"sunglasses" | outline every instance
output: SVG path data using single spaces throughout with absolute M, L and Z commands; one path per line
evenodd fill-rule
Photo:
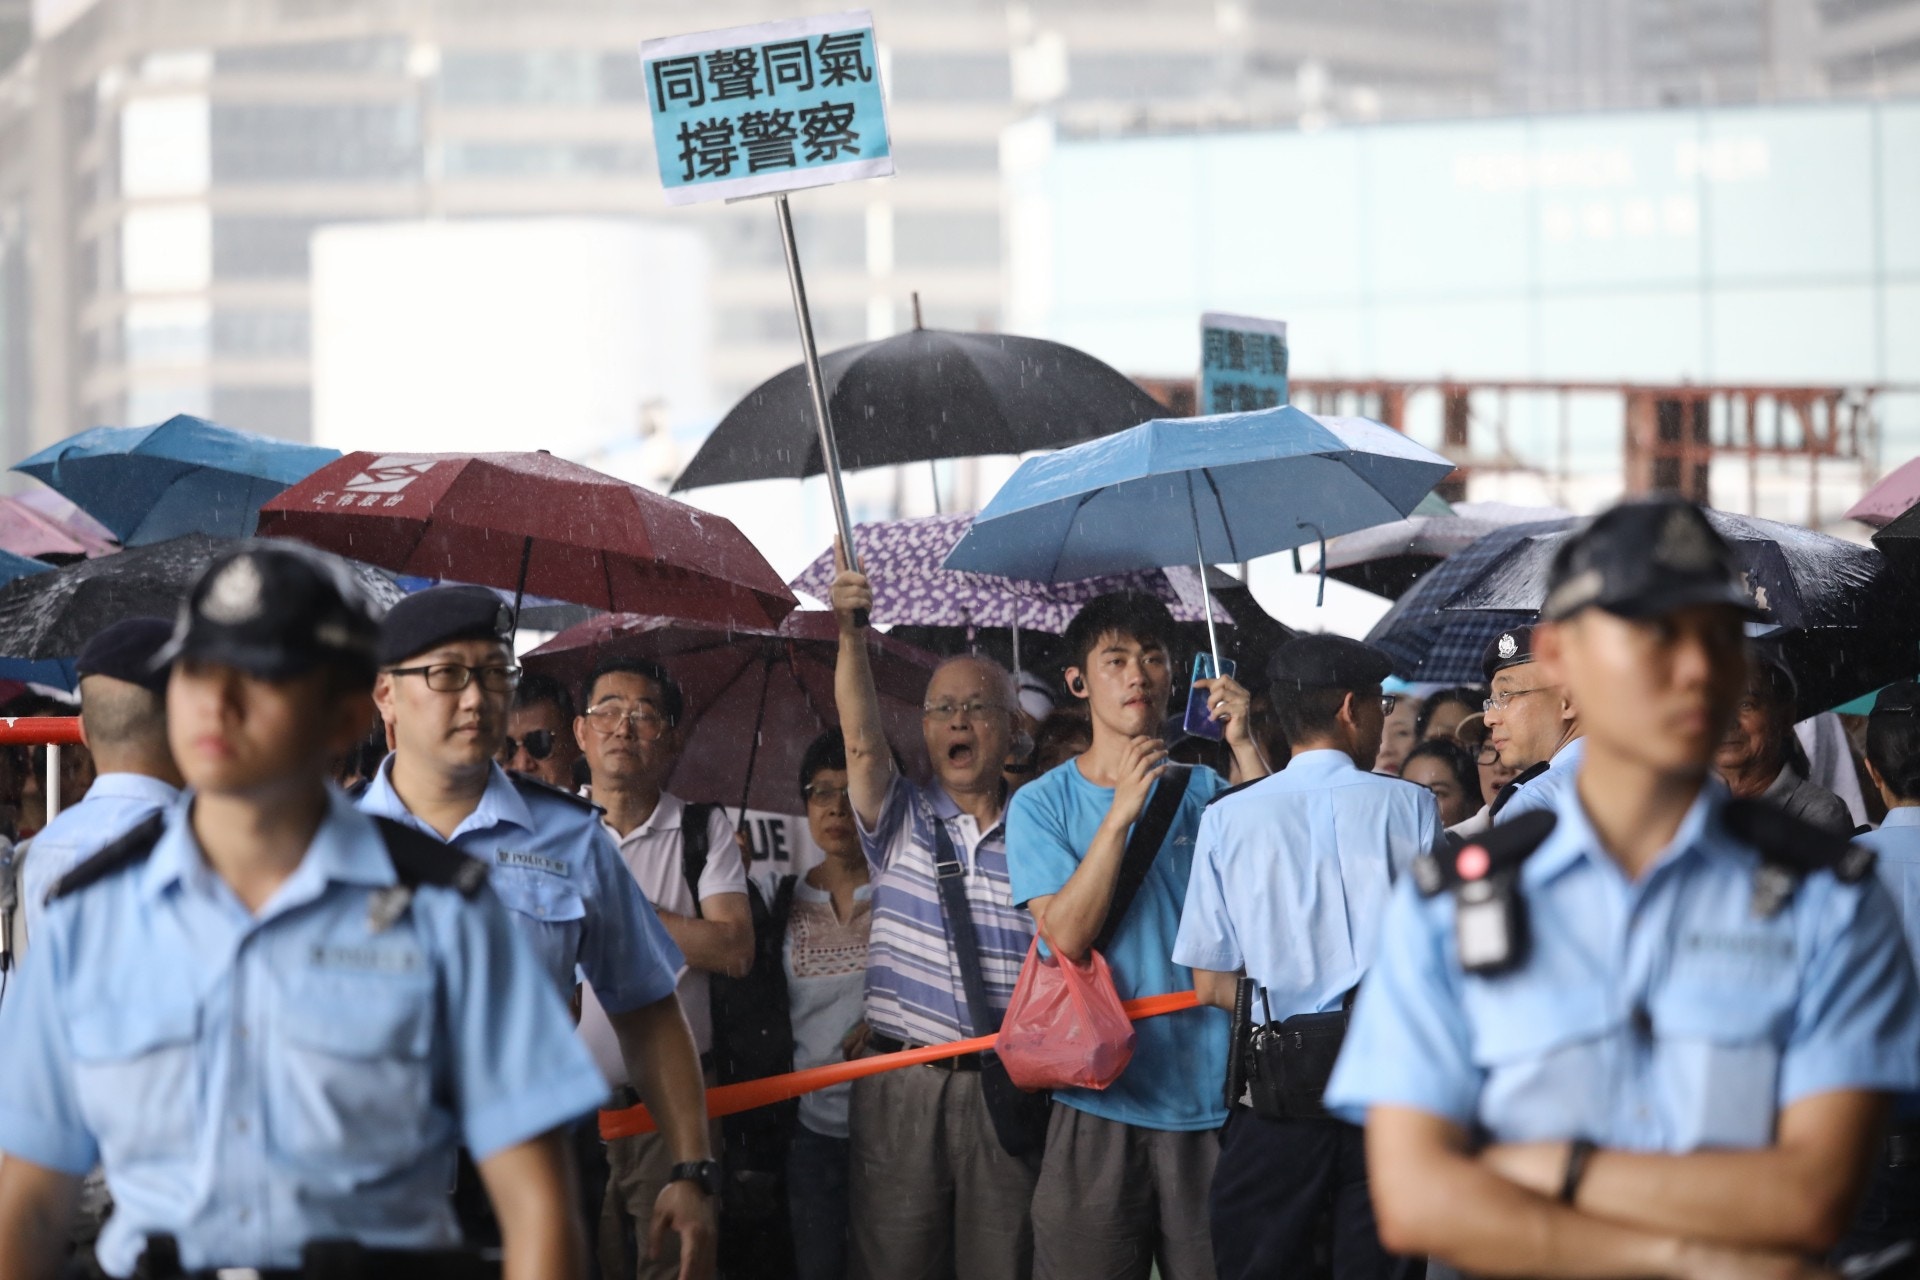
M 545 760 L 551 755 L 556 742 L 552 730 L 538 729 L 529 732 L 520 740 L 508 735 L 503 741 L 502 755 L 504 759 L 512 759 L 523 746 L 529 756 L 536 760 Z

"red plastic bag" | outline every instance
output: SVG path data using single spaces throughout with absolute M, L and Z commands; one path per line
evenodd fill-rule
M 1031 944 L 995 1044 L 995 1051 L 1015 1085 L 1027 1091 L 1067 1087 L 1104 1089 L 1120 1076 L 1134 1055 L 1135 1033 L 1112 980 L 1106 960 L 1095 950 L 1084 964 L 1063 957 L 1048 938 L 1051 955 L 1043 957 L 1037 952 L 1043 928 Z

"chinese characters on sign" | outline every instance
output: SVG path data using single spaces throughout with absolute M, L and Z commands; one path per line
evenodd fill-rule
M 1276 407 L 1288 402 L 1288 369 L 1287 322 L 1210 311 L 1202 316 L 1202 347 L 1199 412 L 1203 414 L 1233 413 Z
M 853 12 L 647 41 L 642 48 L 658 164 L 669 204 L 765 194 L 893 173 L 872 21 L 866 12 Z

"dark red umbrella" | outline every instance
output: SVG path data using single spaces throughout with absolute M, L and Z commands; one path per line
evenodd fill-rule
M 292 538 L 399 573 L 495 586 L 620 612 L 663 614 L 723 626 L 773 626 L 797 605 L 795 599 L 770 565 L 730 521 L 546 453 L 384 455 L 359 451 L 326 466 L 261 507 L 260 534 Z
M 557 678 L 577 691 L 598 662 L 607 657 L 647 658 L 661 663 L 681 686 L 687 700 L 687 737 L 670 788 L 684 800 L 787 813 L 804 811 L 797 773 L 805 748 L 820 732 L 839 723 L 832 690 L 839 635 L 831 612 L 819 610 L 791 613 L 778 628 L 722 629 L 667 616 L 603 615 L 568 629 L 523 658 L 527 669 Z M 888 739 L 914 776 L 928 776 L 920 714 L 925 688 L 937 657 L 869 629 L 869 655 Z

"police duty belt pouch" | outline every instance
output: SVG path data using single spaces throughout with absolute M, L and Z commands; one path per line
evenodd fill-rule
M 1332 1011 L 1297 1015 L 1253 1028 L 1247 1046 L 1246 1076 L 1249 1102 L 1257 1115 L 1274 1120 L 1326 1119 L 1323 1097 L 1340 1052 L 1349 1022 L 1353 993 L 1349 991 L 1342 1008 Z
M 1132 1059 L 1136 1038 L 1103 955 L 1130 907 L 1172 825 L 1190 781 L 1190 772 L 1182 767 L 1165 773 L 1129 835 L 1106 920 L 1084 963 L 1062 954 L 1039 922 L 996 1040 L 996 1052 L 1015 1084 L 1025 1089 L 1080 1088 L 1099 1090 L 1113 1084 Z M 1044 939 L 1052 955 L 1041 956 L 1038 944 Z

